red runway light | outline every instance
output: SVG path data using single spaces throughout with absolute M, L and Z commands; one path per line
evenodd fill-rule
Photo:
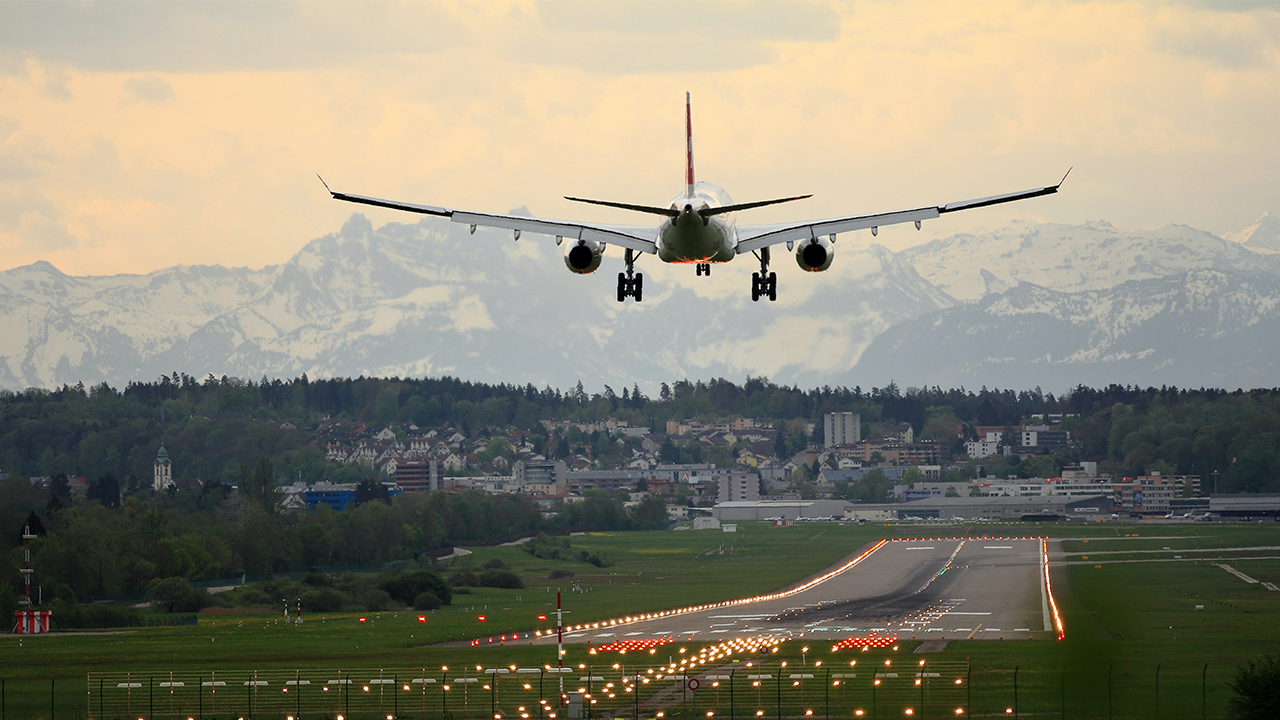
M 545 615 L 538 615 L 537 618 L 538 620 L 543 621 L 547 620 L 547 616 Z
M 486 617 L 484 615 L 481 615 L 477 617 L 480 622 L 484 622 L 486 619 Z
M 425 616 L 421 615 L 418 616 L 418 621 L 421 622 L 426 622 L 426 620 Z
M 366 618 L 364 617 L 360 617 L 359 620 L 360 623 L 364 623 L 366 622 Z

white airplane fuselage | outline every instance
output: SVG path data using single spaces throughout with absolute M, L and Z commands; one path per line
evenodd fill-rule
M 664 263 L 724 263 L 734 259 L 737 240 L 734 214 L 730 212 L 703 218 L 698 211 L 707 208 L 725 207 L 732 204 L 731 198 L 723 188 L 711 183 L 700 181 L 695 183 L 692 198 L 684 191 L 672 199 L 670 206 L 681 211 L 678 217 L 666 219 L 659 227 L 657 234 L 657 255 Z

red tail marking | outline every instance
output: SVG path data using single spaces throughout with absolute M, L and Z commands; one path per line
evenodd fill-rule
M 690 93 L 686 92 L 686 123 L 687 157 L 686 175 L 687 187 L 687 197 L 693 197 L 694 179 L 693 152 L 692 145 L 691 102 Z

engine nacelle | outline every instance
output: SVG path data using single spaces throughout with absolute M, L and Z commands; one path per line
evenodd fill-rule
M 565 250 L 565 263 L 569 270 L 578 274 L 589 274 L 597 270 L 601 263 L 602 255 L 600 244 L 591 240 L 580 239 L 570 241 Z
M 831 266 L 834 256 L 834 246 L 825 236 L 797 242 L 795 252 L 796 260 L 800 268 L 808 272 L 819 272 L 827 270 Z

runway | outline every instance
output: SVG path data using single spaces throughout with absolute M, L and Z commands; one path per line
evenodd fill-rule
M 719 642 L 736 638 L 810 638 L 835 642 L 851 637 L 919 639 L 1021 639 L 1055 637 L 1048 590 L 1045 586 L 1041 539 L 971 538 L 893 540 L 869 548 L 869 552 L 846 568 L 830 568 L 827 578 L 797 591 L 656 616 L 641 615 L 582 626 L 565 627 L 565 643 L 601 645 L 631 641 Z M 532 639 L 539 643 L 555 643 L 553 631 Z

